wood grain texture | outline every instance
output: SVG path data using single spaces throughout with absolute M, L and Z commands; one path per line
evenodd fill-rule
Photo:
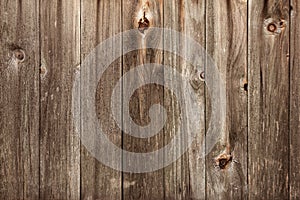
M 73 1 L 41 1 L 40 9 L 41 13 L 40 25 L 41 47 L 41 109 L 40 156 L 40 199 L 70 199 L 74 200 L 80 198 L 80 145 L 79 138 L 73 128 L 71 108 L 72 108 L 72 89 L 75 70 L 80 61 L 80 1 L 77 0 Z
M 88 55 L 98 45 L 105 40 L 115 35 L 120 32 L 122 28 L 121 23 L 121 2 L 117 0 L 109 1 L 90 0 L 86 1 L 81 1 L 81 58 L 83 63 Z M 81 145 L 81 199 L 122 199 L 122 173 L 104 165 L 93 157 L 88 151 L 85 146 Z M 98 84 L 96 99 L 96 105 L 97 116 L 104 129 L 105 134 L 109 137 L 110 141 L 121 148 L 122 140 L 122 133 L 120 127 L 117 126 L 111 116 L 112 109 L 111 104 L 111 98 L 112 92 L 117 82 L 120 78 L 122 74 L 122 61 L 121 58 L 111 64 L 102 76 Z M 91 66 L 81 66 L 90 68 L 86 71 L 92 76 L 88 79 L 98 82 L 97 77 L 97 64 L 93 61 Z M 114 43 L 112 49 L 106 49 L 113 55 L 117 47 L 120 51 L 122 47 L 122 43 Z M 111 156 L 111 160 L 115 159 L 114 152 L 106 152 Z M 82 83 L 81 87 L 83 91 L 89 86 Z M 90 130 L 82 127 L 82 131 L 86 131 Z M 119 93 L 119 98 L 121 98 L 121 90 Z M 97 145 L 97 141 L 95 141 L 95 145 Z M 96 55 L 100 57 L 102 55 Z
M 300 199 L 300 177 L 299 173 L 300 169 L 300 158 L 299 154 L 300 150 L 300 140 L 299 136 L 300 120 L 300 109 L 299 111 L 300 103 L 300 65 L 299 67 L 300 59 L 300 49 L 299 45 L 300 37 L 300 25 L 298 20 L 300 20 L 300 3 L 295 0 L 291 1 L 290 14 L 291 19 L 290 36 L 290 141 L 289 139 L 290 145 L 290 174 L 289 172 L 290 180 L 290 200 Z
M 289 61 L 288 57 L 289 53 L 289 1 L 275 0 L 267 1 L 251 0 L 249 3 L 249 34 L 248 38 L 249 67 L 249 141 L 249 199 L 288 199 L 289 193 L 289 110 Z
M 208 155 L 206 161 L 206 191 L 207 199 L 245 199 L 246 195 L 247 175 L 247 84 L 247 55 L 247 1 L 240 0 L 236 1 L 213 1 L 207 1 L 206 10 L 206 48 L 208 53 L 212 58 L 226 84 L 226 131 L 221 133 L 221 139 L 212 150 L 211 152 L 206 152 Z M 207 120 L 206 125 L 211 120 L 210 113 L 212 108 L 210 106 L 211 96 L 208 91 L 206 94 L 207 101 Z M 226 156 L 226 162 L 224 167 L 221 163 Z
M 143 82 L 145 76 L 150 76 L 156 79 L 163 80 L 163 71 L 152 67 L 144 67 L 148 63 L 162 63 L 163 56 L 161 51 L 156 49 L 147 49 L 145 48 L 149 42 L 155 42 L 157 45 L 162 44 L 161 38 L 152 37 L 151 33 L 146 30 L 141 32 L 140 37 L 131 37 L 130 40 L 135 41 L 139 48 L 138 50 L 128 53 L 123 56 L 123 75 L 127 73 L 139 65 L 144 66 L 142 72 L 135 76 L 131 76 L 128 80 L 123 81 L 124 95 L 131 85 L 142 85 L 140 88 L 136 90 L 130 99 L 129 105 L 123 103 L 123 109 L 129 106 L 130 117 L 138 126 L 142 127 L 154 122 L 150 118 L 149 110 L 152 105 L 157 104 L 163 105 L 163 87 L 156 84 L 143 85 Z M 164 199 L 163 174 L 163 169 L 153 172 L 136 174 L 123 172 L 123 199 Z M 149 21 L 151 27 L 162 27 L 163 13 L 163 8 L 162 1 L 152 0 L 141 0 L 135 1 L 127 0 L 123 0 L 123 18 L 123 31 L 139 27 L 139 22 L 145 11 L 145 16 Z M 131 136 L 129 132 L 123 132 L 123 149 L 127 151 L 142 153 L 154 151 L 163 146 L 163 130 L 158 130 L 154 123 L 154 126 L 150 131 L 159 133 L 151 138 L 142 139 Z M 128 157 L 122 157 L 132 165 L 136 165 L 143 166 L 144 163 L 136 163 Z M 163 121 L 163 113 L 158 112 L 154 114 L 156 119 Z M 124 120 L 124 126 L 129 126 L 128 122 L 128 116 L 123 116 Z M 153 162 L 158 162 L 162 161 L 160 156 L 153 158 Z M 141 127 L 138 131 L 142 131 Z M 127 47 L 123 46 L 124 50 Z
M 0 106 L 0 199 L 39 199 L 39 56 L 40 45 L 39 40 L 39 2 L 32 0 L 27 1 L 1 1 L 0 4 Z
M 164 172 L 165 184 L 165 199 L 205 199 L 205 157 L 202 144 L 205 133 L 205 121 L 203 116 L 203 120 L 200 120 L 201 131 L 197 135 L 191 146 L 185 154 L 169 166 L 165 168 Z M 180 82 L 171 75 L 169 78 L 166 74 L 164 78 L 172 80 L 172 91 L 165 87 L 164 96 L 165 107 L 167 110 L 167 116 L 168 122 L 164 129 L 165 141 L 165 146 L 177 134 L 181 134 L 181 139 L 170 152 L 165 152 L 165 157 L 176 156 L 179 148 L 184 148 L 180 141 L 186 140 L 186 134 L 179 130 L 192 131 L 188 128 L 192 124 L 183 124 L 182 119 L 183 118 L 181 109 L 185 109 L 186 112 L 190 112 L 185 104 L 184 106 L 180 99 L 189 99 L 191 96 L 176 96 L 171 92 L 176 91 L 182 95 L 190 83 L 188 79 L 192 79 L 198 73 L 202 73 L 194 71 L 197 66 L 193 66 L 187 61 L 177 55 L 164 51 L 164 65 L 169 66 L 188 77 L 186 84 Z M 164 28 L 172 29 L 182 33 L 187 37 L 191 37 L 197 42 L 204 47 L 205 45 L 205 1 L 196 1 L 175 0 L 171 1 L 164 1 Z M 178 46 L 182 45 L 187 55 L 191 55 L 197 54 L 200 52 L 195 52 L 187 44 L 186 38 L 182 41 L 175 35 L 169 35 L 165 33 L 164 45 L 171 45 L 174 51 Z M 198 89 L 194 91 L 197 97 L 197 104 L 200 106 L 205 104 L 204 83 L 201 82 Z M 197 64 L 203 68 L 204 63 L 199 60 Z M 204 108 L 199 115 L 205 116 Z M 180 129 L 181 125 L 185 128 Z M 172 42 L 168 44 L 166 42 Z

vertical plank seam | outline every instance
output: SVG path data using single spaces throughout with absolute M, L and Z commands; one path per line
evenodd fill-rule
M 291 60 L 290 58 L 292 57 L 289 56 L 288 64 L 289 76 L 289 83 L 288 90 L 289 88 L 288 106 L 288 124 L 289 122 L 288 128 L 289 126 L 288 135 L 288 174 L 288 199 L 290 200 L 291 196 L 290 190 L 291 174 L 291 132 L 290 134 L 291 126 L 291 87 Z M 289 24 L 289 43 L 288 47 L 289 49 L 288 52 L 290 56 L 291 53 L 291 37 L 292 25 L 291 6 L 292 1 L 290 0 L 289 1 Z
M 204 196 L 205 200 L 207 200 L 207 182 L 206 165 L 206 136 L 207 126 L 206 121 L 207 117 L 206 102 L 206 96 L 207 94 L 205 84 L 204 87 L 204 122 L 204 136 L 205 134 L 204 141 L 204 152 L 205 150 L 204 157 L 204 177 L 205 181 L 204 188 L 205 186 L 204 192 L 205 192 Z M 204 0 L 204 15 L 205 21 L 204 26 L 205 31 L 204 41 L 204 45 L 203 43 L 205 50 L 206 54 L 204 72 L 206 71 L 207 59 L 207 43 L 206 45 L 207 39 L 207 0 Z
M 79 135 L 76 136 L 79 136 L 79 199 L 81 200 L 82 198 L 82 173 L 81 168 L 82 164 L 81 149 L 81 129 L 82 131 L 81 124 L 81 118 L 82 120 L 81 113 L 81 97 L 80 100 L 79 107 L 80 111 L 80 121 L 79 130 Z M 81 31 L 82 13 L 82 2 L 83 1 L 79 0 L 79 66 L 81 66 L 82 62 L 81 57 L 81 46 L 82 42 Z M 80 68 L 79 69 L 79 82 L 80 94 L 82 90 L 81 87 L 81 77 Z
M 118 128 L 120 128 L 121 140 L 121 148 L 124 149 L 124 135 L 123 126 L 124 128 L 123 121 L 124 121 L 123 116 L 123 96 L 124 84 L 124 80 L 122 80 L 121 85 L 121 106 L 120 104 L 121 110 L 121 127 Z M 124 200 L 124 179 L 123 162 L 123 152 L 122 150 L 121 161 L 122 159 L 121 167 L 122 171 L 121 172 L 121 200 Z M 123 36 L 122 34 L 121 43 L 121 79 L 124 73 L 124 65 L 123 44 Z M 121 32 L 124 32 L 124 28 L 123 13 L 123 8 L 124 2 L 125 1 L 121 0 L 121 16 L 120 14 L 121 20 Z
M 246 57 L 247 61 L 246 60 L 247 66 L 247 74 L 246 74 L 248 86 L 247 99 L 247 144 L 246 142 L 247 148 L 246 146 L 247 152 L 247 168 L 246 166 L 247 172 L 246 171 L 247 176 L 246 178 L 247 183 L 246 190 L 246 196 L 248 200 L 250 199 L 249 192 L 249 135 L 250 129 L 249 125 L 250 109 L 250 103 L 249 105 L 250 99 L 249 90 L 252 90 L 250 89 L 249 78 L 250 74 L 249 67 L 249 1 L 247 1 L 247 44 L 246 42 L 247 53 Z
M 38 32 L 39 40 L 39 76 L 38 80 L 39 84 L 39 98 L 38 102 L 39 106 L 39 126 L 38 131 L 39 129 L 38 144 L 38 153 L 39 163 L 38 167 L 39 173 L 39 178 L 38 182 L 39 188 L 38 197 L 40 200 L 41 186 L 41 155 L 40 151 L 41 137 L 40 138 L 41 134 L 41 118 L 42 120 L 41 113 L 42 113 L 41 110 L 41 82 L 40 69 L 42 56 L 41 43 L 42 45 L 41 38 L 41 0 L 39 0 L 38 3 L 38 12 L 39 20 L 38 18 L 39 34 Z

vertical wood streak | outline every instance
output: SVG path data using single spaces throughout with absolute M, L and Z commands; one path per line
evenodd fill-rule
M 206 9 L 207 20 L 206 31 L 206 45 L 207 51 L 214 61 L 226 83 L 226 131 L 222 134 L 225 139 L 216 144 L 214 148 L 211 152 L 207 152 L 206 167 L 207 185 L 206 190 L 207 199 L 245 199 L 246 195 L 247 179 L 247 106 L 247 83 L 247 1 L 242 0 L 234 1 L 222 1 L 215 0 L 207 2 Z M 232 160 L 224 167 L 220 167 L 220 160 L 217 159 L 221 155 L 232 156 Z M 210 118 L 210 97 L 207 92 L 207 125 Z
M 101 42 L 117 34 L 122 31 L 121 12 L 121 1 L 117 0 L 104 1 L 96 0 L 88 0 L 86 1 L 81 1 L 81 57 L 82 63 L 87 58 L 88 54 L 92 52 Z M 92 199 L 115 199 L 117 200 L 122 198 L 122 173 L 106 166 L 93 157 L 84 145 L 81 145 L 81 199 L 87 200 Z M 121 58 L 118 58 L 111 64 L 103 74 L 100 80 L 97 80 L 97 63 L 92 62 L 90 66 L 85 65 L 80 67 L 89 67 L 89 69 L 85 69 L 89 75 L 90 81 L 98 81 L 97 93 L 95 95 L 96 99 L 96 103 L 95 107 L 98 119 L 98 121 L 104 129 L 102 130 L 104 134 L 106 134 L 111 142 L 120 148 L 121 148 L 122 137 L 120 128 L 115 124 L 111 116 L 112 109 L 111 100 L 112 91 L 121 76 L 122 72 Z M 121 43 L 115 43 L 112 49 L 107 49 L 113 56 L 115 48 L 121 49 Z M 81 91 L 86 90 L 90 85 L 84 85 L 81 81 Z M 81 127 L 83 132 L 89 131 L 92 127 Z M 111 156 L 112 162 L 115 158 L 114 152 L 107 152 Z M 97 60 L 101 58 L 101 55 L 96 54 Z M 95 145 L 99 144 L 99 142 L 95 141 Z M 121 99 L 121 90 L 119 95 Z M 81 119 L 85 121 L 89 119 Z
M 123 175 L 123 199 L 158 199 L 156 200 L 164 199 L 163 174 L 163 169 L 152 172 L 136 174 L 124 172 Z M 157 104 L 163 105 L 163 87 L 156 84 L 143 85 L 133 93 L 129 106 L 123 103 L 123 108 L 128 107 L 132 119 L 137 125 L 142 127 L 148 125 L 151 121 L 149 115 L 149 110 L 152 105 Z M 149 18 L 150 23 L 150 27 L 162 27 L 162 22 L 163 18 L 162 11 L 163 6 L 161 0 L 139 0 L 135 1 L 127 0 L 123 0 L 123 31 L 130 30 L 139 26 L 138 22 L 143 15 L 143 11 L 145 11 L 145 16 Z M 164 42 L 156 38 L 151 38 L 151 32 L 146 31 L 142 34 L 146 37 L 134 38 L 130 38 L 130 40 L 134 41 L 138 44 L 140 48 L 123 56 L 123 75 L 138 66 L 150 63 L 162 64 L 162 51 L 155 49 L 145 49 L 143 45 L 147 45 L 148 42 L 157 42 L 157 44 Z M 127 151 L 142 153 L 153 151 L 162 147 L 163 143 L 163 130 L 157 130 L 158 134 L 150 138 L 143 139 L 130 136 L 131 133 L 123 132 L 123 149 Z M 163 80 L 163 71 L 153 68 L 148 68 L 144 67 L 142 73 L 123 82 L 123 93 L 126 93 L 127 89 L 132 85 L 142 84 L 145 76 L 155 76 L 155 78 L 161 77 Z M 132 165 L 136 165 L 143 166 L 144 163 L 134 163 L 128 158 L 124 157 L 123 159 L 127 161 Z M 160 113 L 155 113 L 155 117 L 161 121 L 163 121 L 164 116 Z M 160 162 L 161 158 L 155 157 L 153 162 Z M 124 126 L 126 125 L 125 120 L 128 121 L 128 118 L 124 120 Z M 156 131 L 155 128 L 150 131 Z
M 71 1 L 53 1 L 41 0 L 40 4 L 41 18 L 40 22 L 41 50 L 41 119 L 40 146 L 40 199 L 70 199 L 74 200 L 80 198 L 80 147 L 79 138 L 73 127 L 71 110 L 72 102 L 72 88 L 76 66 L 80 63 L 80 0 Z
M 299 67 L 300 59 L 300 25 L 298 21 L 300 18 L 300 5 L 299 1 L 292 0 L 290 10 L 291 23 L 290 45 L 290 142 L 290 164 L 290 174 L 289 172 L 290 180 L 290 199 L 295 200 L 300 198 L 300 173 L 299 175 L 300 167 L 300 139 L 299 135 L 300 123 L 300 87 L 300 65 Z
M 248 50 L 249 58 L 248 62 L 249 66 L 249 141 L 249 199 L 288 199 L 289 165 L 289 110 L 289 61 L 288 57 L 289 53 L 289 0 L 271 0 L 267 1 L 251 0 L 249 3 L 249 38 L 248 42 L 249 46 Z
M 0 4 L 0 199 L 39 199 L 39 86 L 39 62 L 40 58 L 39 53 L 40 49 L 39 38 L 39 2 L 31 0 L 27 1 L 1 1 Z
M 165 199 L 205 199 L 205 157 L 202 145 L 202 140 L 205 133 L 205 122 L 200 120 L 201 131 L 197 135 L 191 146 L 186 153 L 169 166 L 165 168 L 164 172 L 165 184 Z M 195 1 L 175 0 L 173 1 L 164 1 L 164 28 L 172 29 L 192 38 L 205 48 L 205 0 Z M 165 127 L 164 131 L 165 139 L 165 145 L 177 134 L 182 135 L 181 140 L 179 142 L 188 138 L 185 138 L 186 134 L 179 131 L 180 126 L 188 127 L 194 125 L 190 124 L 182 124 L 181 119 L 186 116 L 181 116 L 180 109 L 186 109 L 187 105 L 183 105 L 179 101 L 181 97 L 175 96 L 165 87 L 164 96 L 164 101 L 167 112 L 167 116 L 168 123 Z M 196 66 L 193 66 L 185 60 L 176 55 L 169 52 L 164 52 L 164 65 L 169 66 L 188 77 L 192 78 L 195 74 L 195 70 Z M 175 51 L 177 45 L 183 45 L 187 54 L 196 54 L 200 52 L 194 52 L 184 43 L 187 41 L 180 41 L 174 35 L 168 35 L 164 33 L 165 41 L 171 41 Z M 201 83 L 198 90 L 194 91 L 197 97 L 197 102 L 199 105 L 204 105 L 204 83 Z M 182 95 L 187 86 L 178 82 L 174 79 L 172 85 L 172 90 L 177 90 Z M 165 152 L 165 156 L 176 156 L 178 152 L 178 149 L 182 148 L 182 144 L 178 142 L 171 152 Z M 185 99 L 190 98 L 189 96 L 184 96 L 181 98 Z M 165 74 L 165 79 L 172 79 L 172 77 L 167 77 Z M 202 113 L 198 113 L 204 117 L 204 109 Z M 203 64 L 199 59 L 199 66 Z M 190 84 L 188 79 L 186 84 Z M 176 43 L 178 40 L 180 44 Z M 186 112 L 190 112 L 188 109 Z

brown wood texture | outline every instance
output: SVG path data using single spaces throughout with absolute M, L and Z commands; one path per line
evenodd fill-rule
M 200 113 L 203 117 L 200 121 L 201 131 L 197 135 L 196 139 L 186 153 L 172 164 L 165 168 L 165 199 L 205 199 L 205 151 L 201 148 L 202 142 L 202 137 L 205 133 L 205 114 L 203 108 Z M 203 47 L 205 47 L 205 1 L 196 1 L 175 0 L 171 1 L 164 1 L 164 28 L 172 29 L 182 33 L 189 37 L 193 38 L 197 42 Z M 165 79 L 171 79 L 173 88 L 170 90 L 166 89 L 164 95 L 165 108 L 168 110 L 167 116 L 168 122 L 164 130 L 166 144 L 177 134 L 181 135 L 181 139 L 171 151 L 165 153 L 165 156 L 177 156 L 179 148 L 183 148 L 180 141 L 188 139 L 183 132 L 178 131 L 181 126 L 186 126 L 185 131 L 189 131 L 188 127 L 191 124 L 180 124 L 180 119 L 186 116 L 181 116 L 181 109 L 185 109 L 188 105 L 180 105 L 180 97 L 174 95 L 173 90 L 177 91 L 183 95 L 187 85 L 182 84 L 176 79 L 173 80 L 174 74 L 169 76 L 165 74 Z M 192 80 L 200 71 L 195 71 L 196 66 L 191 66 L 191 64 L 178 56 L 169 52 L 164 52 L 164 65 L 169 66 L 188 77 Z M 165 34 L 165 46 L 171 45 L 174 52 L 181 45 L 185 50 L 186 54 L 192 54 L 193 49 L 185 44 L 186 41 L 180 41 L 177 35 Z M 204 82 L 201 82 L 195 91 L 198 105 L 204 105 L 205 97 L 205 91 Z M 202 60 L 198 60 L 198 65 L 204 67 Z
M 248 152 L 249 156 L 248 165 L 249 172 L 248 176 L 249 180 L 249 199 L 288 199 L 289 193 L 289 57 L 289 21 L 289 1 L 260 1 L 253 0 L 249 2 L 249 28 L 248 42 L 249 46 L 248 51 L 249 55 L 248 62 L 249 66 L 248 70 L 249 76 L 249 113 L 248 117 L 249 123 Z
M 136 37 L 124 38 L 124 40 L 133 40 L 140 49 L 123 55 L 123 76 L 138 66 L 144 67 L 136 76 L 132 76 L 127 80 L 123 80 L 123 93 L 125 94 L 130 86 L 142 84 L 146 76 L 161 77 L 160 79 L 163 80 L 163 72 L 159 69 L 145 67 L 145 64 L 152 63 L 162 64 L 163 58 L 162 51 L 155 49 L 145 49 L 146 44 L 154 41 L 158 45 L 163 43 L 162 38 L 153 37 L 146 29 Z M 138 174 L 125 172 L 123 174 L 123 199 L 164 199 L 164 182 L 163 169 L 157 171 L 146 173 L 142 173 Z M 148 19 L 151 27 L 163 27 L 163 2 L 154 0 L 140 0 L 138 1 L 124 0 L 122 12 L 123 26 L 123 31 L 140 27 L 139 22 L 144 17 Z M 123 109 L 129 106 L 129 112 L 133 122 L 142 127 L 152 123 L 150 117 L 149 110 L 152 105 L 157 104 L 163 105 L 163 87 L 155 84 L 143 86 L 136 90 L 130 99 L 130 105 L 123 104 Z M 154 151 L 163 146 L 163 131 L 159 130 L 158 134 L 150 138 L 142 139 L 132 136 L 127 132 L 123 131 L 123 149 L 127 151 L 144 153 Z M 124 156 L 123 159 L 127 161 L 132 165 L 143 165 L 143 163 L 137 163 Z M 155 116 L 158 120 L 163 121 L 163 113 L 155 113 Z M 129 125 L 128 120 L 124 118 L 129 116 L 123 115 L 124 127 Z M 158 162 L 163 161 L 159 156 L 154 158 L 153 162 Z M 157 127 L 155 125 L 150 131 L 156 131 Z M 123 48 L 126 48 L 123 43 Z
M 39 57 L 40 44 L 39 41 L 39 3 L 35 1 L 1 1 L 0 4 L 0 67 L 0 130 L 0 199 L 39 199 L 39 113 Z
M 206 152 L 207 156 L 206 163 L 206 191 L 207 199 L 245 199 L 247 190 L 247 84 L 247 1 L 240 0 L 236 1 L 223 1 L 213 0 L 207 1 L 206 10 L 206 49 L 208 53 L 212 58 L 220 73 L 225 82 L 226 94 L 226 129 L 221 134 L 221 139 L 212 150 L 211 152 Z M 207 125 L 209 120 L 213 120 L 210 116 L 210 105 L 211 97 L 208 91 L 206 94 L 207 101 Z M 232 159 L 225 167 L 221 162 L 226 162 Z
M 300 140 L 299 136 L 300 118 L 299 110 L 300 96 L 299 94 L 300 90 L 300 85 L 298 84 L 300 80 L 300 65 L 299 67 L 300 59 L 300 37 L 300 26 L 298 22 L 300 18 L 300 5 L 299 1 L 291 1 L 290 14 L 290 48 L 290 84 L 290 131 L 289 141 L 290 147 L 290 152 L 289 156 L 290 162 L 289 174 L 290 180 L 290 199 L 294 200 L 300 198 L 300 176 L 298 172 L 300 171 L 300 159 L 299 155 L 300 149 Z
M 80 141 L 77 134 L 74 130 L 71 111 L 72 105 L 72 90 L 75 70 L 80 61 L 80 1 L 41 1 L 40 8 L 41 15 L 40 28 L 41 54 L 40 77 L 41 85 L 40 116 L 41 116 L 40 127 L 40 199 L 80 199 Z
M 121 20 L 121 14 L 122 4 L 119 0 L 109 1 L 90 0 L 81 2 L 81 55 L 82 63 L 88 55 L 98 44 L 107 39 L 122 31 Z M 112 169 L 104 165 L 95 159 L 86 148 L 85 146 L 81 145 L 81 199 L 122 199 L 122 173 Z M 113 123 L 113 119 L 110 116 L 111 111 L 110 98 L 114 86 L 121 76 L 122 70 L 121 59 L 117 59 L 114 63 L 112 63 L 104 74 L 99 83 L 97 90 L 97 105 L 96 110 L 99 121 L 100 122 L 107 125 L 108 134 L 110 139 L 113 143 L 121 148 L 122 140 L 122 135 L 120 129 Z M 96 63 L 92 62 L 93 65 L 88 69 L 91 75 L 90 79 L 95 80 L 97 72 L 95 68 Z M 121 49 L 121 43 L 116 43 L 113 47 Z M 81 84 L 82 91 L 88 86 Z M 111 53 L 114 54 L 114 49 L 110 49 Z M 113 158 L 114 154 L 109 152 Z
M 300 140 L 299 136 L 300 76 L 299 60 L 300 32 L 300 3 L 296 0 L 99 0 L 39 0 L 0 0 L 0 199 L 77 199 L 92 200 L 153 199 L 178 200 L 195 199 L 199 200 L 234 199 L 300 199 Z M 146 153 L 161 149 L 171 141 L 182 125 L 182 109 L 187 109 L 188 105 L 179 103 L 180 97 L 187 98 L 185 91 L 187 87 L 194 86 L 195 102 L 202 108 L 200 124 L 201 129 L 191 147 L 178 159 L 164 168 L 146 173 L 132 173 L 115 170 L 98 161 L 81 141 L 79 135 L 96 127 L 86 127 L 85 118 L 80 119 L 80 130 L 76 129 L 72 113 L 74 80 L 80 75 L 80 91 L 83 95 L 88 88 L 82 77 L 88 75 L 89 80 L 98 83 L 95 99 L 95 109 L 99 123 L 103 125 L 106 136 L 116 146 L 130 152 Z M 165 30 L 160 38 L 144 26 L 173 29 L 191 37 L 203 47 L 214 62 L 224 80 L 226 91 L 226 123 L 224 130 L 220 130 L 221 137 L 213 148 L 203 152 L 202 142 L 212 120 L 212 96 L 206 82 L 197 80 L 196 87 L 193 81 L 202 71 L 195 72 L 195 66 L 173 53 L 153 48 L 147 49 L 146 44 L 155 44 L 159 47 L 169 46 L 189 54 L 194 50 L 176 35 Z M 84 65 L 84 60 L 103 41 L 121 32 L 139 27 L 139 36 L 129 38 L 125 37 L 106 51 L 114 55 L 116 50 L 125 51 L 128 39 L 135 42 L 140 49 L 121 55 L 105 71 L 99 82 L 97 78 L 99 57 L 90 62 L 91 66 Z M 129 116 L 140 128 L 154 122 L 167 120 L 165 125 L 156 135 L 149 138 L 138 138 L 125 131 Z M 117 93 L 122 124 L 118 125 L 112 115 L 111 94 L 119 80 L 139 66 L 144 67 L 142 71 L 122 81 L 122 88 Z M 171 80 L 173 89 L 156 84 L 148 84 L 138 88 L 130 98 L 129 105 L 124 102 L 128 89 L 133 85 L 142 84 L 147 75 L 164 82 Z M 168 156 L 176 157 L 187 138 L 183 134 L 171 151 L 165 151 L 163 156 L 153 157 L 153 162 L 165 163 Z M 188 77 L 189 81 L 181 84 L 166 72 L 167 65 Z M 143 166 L 122 153 L 123 165 Z M 204 70 L 204 77 L 209 67 L 208 61 L 199 59 L 198 65 Z M 150 107 L 156 104 L 163 106 L 155 113 L 155 119 L 150 117 Z M 107 152 L 113 162 L 118 162 L 118 152 Z M 149 63 L 164 64 L 164 68 L 150 68 Z M 179 91 L 179 96 L 174 95 L 172 89 Z M 130 116 L 124 115 L 127 106 Z M 88 67 L 83 75 L 81 67 Z M 154 124 L 152 132 L 159 128 Z M 145 17 L 150 22 L 145 24 Z

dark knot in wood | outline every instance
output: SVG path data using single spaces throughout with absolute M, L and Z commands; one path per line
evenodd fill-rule
M 267 26 L 267 30 L 273 33 L 274 32 L 275 32 L 277 28 L 275 24 L 274 23 L 271 23 Z
M 15 57 L 19 62 L 23 62 L 25 59 L 25 52 L 21 49 L 15 49 L 13 52 L 14 59 Z
M 143 33 L 149 28 L 150 24 L 149 20 L 146 18 L 145 13 L 144 11 L 144 16 L 140 19 L 138 23 L 139 25 L 138 29 L 141 33 L 145 34 Z

